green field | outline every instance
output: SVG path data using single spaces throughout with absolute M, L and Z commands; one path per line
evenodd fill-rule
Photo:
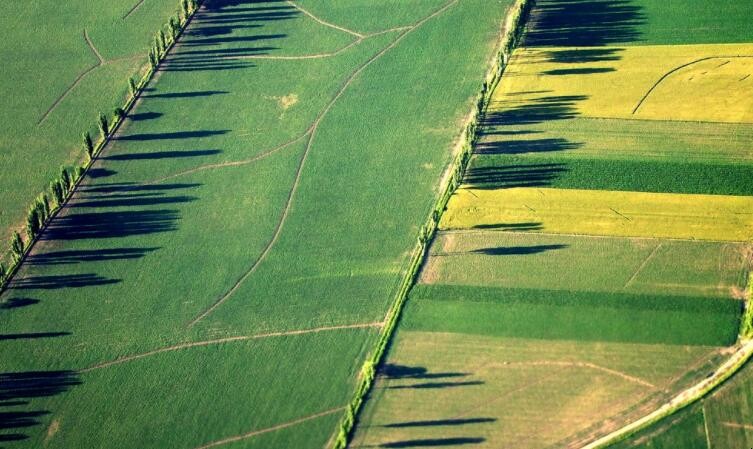
M 749 363 L 730 380 L 699 403 L 665 419 L 625 441 L 609 446 L 614 449 L 666 449 L 678 447 L 696 449 L 744 448 L 753 445 L 753 410 L 750 405 L 753 398 L 753 367 Z
M 663 0 L 633 0 L 616 2 L 607 0 L 538 0 L 530 22 L 531 31 L 524 42 L 527 47 L 548 46 L 581 46 L 592 47 L 608 45 L 662 45 L 751 42 L 746 18 L 753 13 L 753 5 L 747 2 L 707 2 L 688 0 L 667 2 Z
M 504 110 L 487 115 L 487 124 L 464 181 L 473 187 L 490 189 L 523 186 L 536 186 L 560 188 L 733 195 L 753 195 L 753 156 L 749 143 L 753 135 L 753 125 L 736 124 L 600 119 L 579 117 L 549 120 L 542 123 L 514 125 L 514 115 Z
M 81 133 L 90 129 L 94 135 L 97 116 L 101 111 L 110 114 L 116 106 L 122 106 L 128 89 L 128 78 L 137 75 L 147 62 L 147 52 L 157 31 L 179 8 L 176 0 L 94 2 L 79 0 L 69 1 L 64 5 L 52 0 L 33 0 L 17 4 L 0 18 L 0 28 L 4 30 L 4 44 L 0 50 L 4 77 L 0 92 L 3 102 L 0 109 L 0 189 L 3 193 L 0 209 L 0 240 L 4 253 L 12 227 L 21 227 L 26 211 L 34 199 L 59 173 L 60 165 L 81 162 L 85 156 L 81 143 Z
M 226 447 L 321 447 L 332 435 L 354 388 L 357 375 L 404 272 L 419 229 L 434 199 L 436 183 L 448 162 L 464 116 L 471 108 L 494 48 L 507 1 L 490 10 L 488 1 L 417 1 L 398 9 L 359 2 L 303 2 L 306 13 L 293 5 L 215 0 L 199 13 L 111 144 L 103 153 L 67 207 L 51 224 L 7 291 L 1 295 L 3 411 L 29 418 L 6 425 L 1 436 L 13 447 L 196 447 L 216 443 Z M 41 379 L 42 393 L 29 397 L 21 387 L 28 377 Z

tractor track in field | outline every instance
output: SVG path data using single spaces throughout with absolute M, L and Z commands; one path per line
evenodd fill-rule
M 136 4 L 120 19 L 125 20 L 137 10 L 141 7 L 145 0 L 138 0 Z
M 53 103 L 44 113 L 37 123 L 39 125 L 47 119 L 48 117 L 56 108 L 68 95 L 87 75 L 96 69 L 107 63 L 98 51 L 89 37 L 86 28 L 83 32 L 84 39 L 90 49 L 98 60 L 96 64 L 86 69 L 75 78 L 73 82 Z
M 273 332 L 244 336 L 237 336 L 194 342 L 183 343 L 169 346 L 138 354 L 135 354 L 96 364 L 78 371 L 84 373 L 144 358 L 163 353 L 198 347 L 203 347 L 218 344 L 262 339 L 278 337 L 303 335 L 334 331 L 345 330 L 371 328 L 378 328 L 383 326 L 384 322 L 374 322 L 370 323 L 364 323 L 345 325 L 325 326 L 314 328 L 300 330 Z
M 295 177 L 282 213 L 271 238 L 259 256 L 251 266 L 236 282 L 229 290 L 189 323 L 187 327 L 192 327 L 209 315 L 231 297 L 249 276 L 253 274 L 266 257 L 279 238 L 287 218 L 301 178 L 304 166 L 315 138 L 319 125 L 334 105 L 342 96 L 355 79 L 368 67 L 400 43 L 404 38 L 430 20 L 444 12 L 452 6 L 457 4 L 459 0 L 451 0 L 443 6 L 405 30 L 392 42 L 354 70 L 348 77 L 331 100 L 320 112 L 309 129 L 310 134 L 304 151 L 298 166 Z
M 196 449 L 206 449 L 230 443 L 241 441 L 259 435 L 294 426 L 301 423 L 337 413 L 338 413 L 346 409 L 346 406 L 342 406 L 307 416 L 283 423 L 270 427 L 253 431 L 247 433 L 218 440 L 195 448 Z
M 687 67 L 704 61 L 716 59 L 732 59 L 753 58 L 753 56 L 737 55 L 733 56 L 713 56 L 701 58 L 678 66 L 672 69 L 659 78 L 644 95 L 635 106 L 631 114 L 635 115 L 639 109 L 655 89 L 667 78 L 673 74 Z
M 312 19 L 318 23 L 325 26 L 335 29 L 360 38 L 364 38 L 364 34 L 349 29 L 326 21 L 318 17 L 312 13 L 290 0 L 287 0 L 286 3 Z
M 545 360 L 541 361 L 515 362 L 493 363 L 485 366 L 490 368 L 501 367 L 528 366 L 568 367 L 569 368 L 584 368 L 603 372 L 633 383 L 635 383 L 650 388 L 657 388 L 657 386 L 645 380 L 620 371 L 601 366 L 593 363 L 587 362 L 550 361 Z

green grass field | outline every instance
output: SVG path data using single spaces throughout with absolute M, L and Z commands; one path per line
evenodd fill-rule
M 100 112 L 111 113 L 115 107 L 123 105 L 128 88 L 128 78 L 137 74 L 147 61 L 147 53 L 153 42 L 154 33 L 179 9 L 176 0 L 93 2 L 77 0 L 64 3 L 50 0 L 33 0 L 16 5 L 0 18 L 0 26 L 4 31 L 4 42 L 0 54 L 4 69 L 4 81 L 0 89 L 3 102 L 0 111 L 0 188 L 3 194 L 0 210 L 0 238 L 3 253 L 12 227 L 21 227 L 27 210 L 36 196 L 47 188 L 50 181 L 58 175 L 60 165 L 82 161 L 85 156 L 81 143 L 81 133 L 87 130 L 96 131 L 96 119 Z M 87 43 L 84 32 L 92 44 Z
M 625 441 L 609 446 L 614 449 L 658 449 L 671 448 L 714 449 L 748 447 L 753 443 L 753 410 L 750 405 L 753 398 L 753 367 L 749 363 L 731 379 L 700 402 L 665 419 Z
M 3 350 L 0 370 L 8 381 L 1 410 L 30 418 L 2 430 L 11 447 L 162 447 L 193 448 L 216 443 L 225 447 L 320 447 L 330 439 L 352 393 L 365 353 L 372 345 L 436 193 L 435 186 L 449 160 L 463 118 L 471 108 L 494 47 L 507 1 L 490 10 L 488 1 L 422 1 L 394 10 L 386 0 L 381 9 L 362 3 L 303 2 L 306 13 L 291 4 L 208 1 L 112 143 L 105 150 L 66 209 L 55 219 L 7 291 L 2 294 Z M 39 377 L 45 392 L 29 399 L 20 388 L 26 376 Z M 335 21 L 346 13 L 364 26 Z

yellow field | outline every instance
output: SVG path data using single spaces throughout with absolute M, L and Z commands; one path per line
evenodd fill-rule
M 715 352 L 714 348 L 704 347 L 585 342 L 551 341 L 491 337 L 463 334 L 420 332 L 402 332 L 391 354 L 386 374 L 379 377 L 351 447 L 441 447 L 464 443 L 476 448 L 517 448 L 570 447 L 565 443 L 593 426 L 602 426 L 603 431 L 620 425 L 621 419 L 611 419 L 663 390 L 677 388 L 673 384 L 684 371 L 700 367 Z
M 753 241 L 753 197 L 711 195 L 677 194 L 567 189 L 519 188 L 489 190 L 460 188 L 452 197 L 440 223 L 441 229 L 459 229 L 500 225 L 514 228 L 523 224 L 530 227 L 534 224 L 538 232 L 633 237 L 649 237 L 691 239 L 721 241 Z
M 573 48 L 536 48 L 519 50 L 506 70 L 501 86 L 495 91 L 492 107 L 501 110 L 512 108 L 519 109 L 522 115 L 528 108 L 535 112 L 554 105 L 576 115 L 591 117 L 706 121 L 753 124 L 753 44 L 714 44 L 707 45 L 643 46 L 599 49 L 609 57 L 595 58 L 588 62 L 578 62 L 576 55 L 564 60 L 561 54 L 574 55 L 588 50 Z

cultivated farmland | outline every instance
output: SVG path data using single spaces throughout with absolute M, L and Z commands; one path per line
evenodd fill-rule
M 101 112 L 110 114 L 116 106 L 121 106 L 128 91 L 128 77 L 139 75 L 147 60 L 147 53 L 155 33 L 179 9 L 177 0 L 159 0 L 143 2 L 93 2 L 78 0 L 62 3 L 50 0 L 34 0 L 19 3 L 0 18 L 0 27 L 3 31 L 4 44 L 0 51 L 4 79 L 0 91 L 3 102 L 0 113 L 0 190 L 3 194 L 0 206 L 0 239 L 3 256 L 12 227 L 20 228 L 27 209 L 37 195 L 47 188 L 49 182 L 58 175 L 60 165 L 68 165 L 81 162 L 85 156 L 81 143 L 81 133 L 88 130 L 95 134 L 97 114 Z
M 740 3 L 643 0 L 619 1 L 535 1 L 522 41 L 490 99 L 462 184 L 449 201 L 421 272 L 409 296 L 398 331 L 356 432 L 354 447 L 449 447 L 578 448 L 648 413 L 702 379 L 735 352 L 751 267 L 753 171 L 750 142 L 753 132 L 749 83 L 753 59 L 752 41 L 736 14 L 750 14 L 751 5 Z M 677 416 L 677 427 L 644 447 L 706 447 L 703 416 Z M 738 436 L 733 440 L 721 435 L 709 448 L 746 447 L 747 440 Z M 738 413 L 750 414 L 750 404 L 732 401 L 718 408 Z M 735 419 L 737 433 L 746 429 L 746 418 Z
M 121 127 L 62 212 L 52 221 L 2 297 L 2 411 L 20 417 L 4 426 L 2 436 L 10 447 L 202 448 L 207 447 L 318 448 L 332 442 L 353 392 L 364 359 L 370 351 L 407 265 L 419 230 L 436 195 L 436 184 L 451 158 L 462 120 L 470 110 L 495 47 L 507 4 L 483 0 L 413 1 L 395 9 L 392 2 L 341 1 L 270 2 L 213 0 L 205 3 Z

